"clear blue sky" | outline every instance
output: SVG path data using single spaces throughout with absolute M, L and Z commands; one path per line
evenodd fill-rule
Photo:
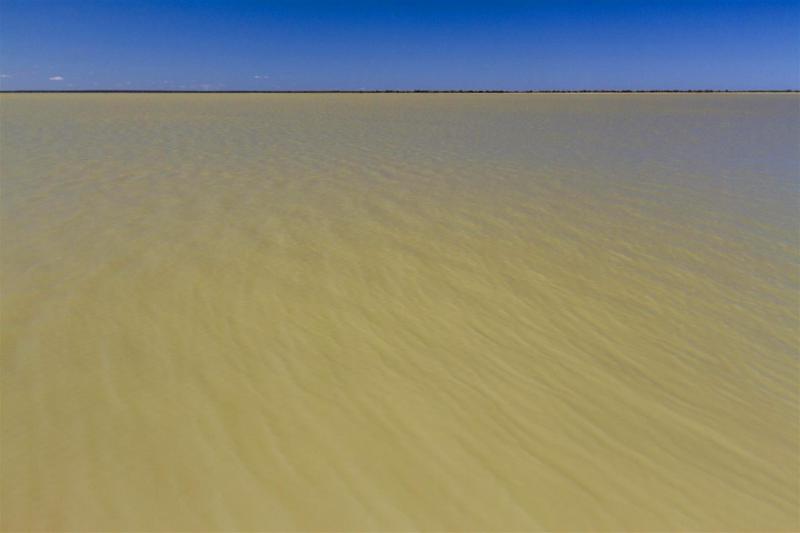
M 755 89 L 800 89 L 800 1 L 702 0 L 644 1 L 375 1 L 371 2 L 218 0 L 214 1 L 138 0 L 123 1 L 73 0 L 0 0 L 0 86 L 4 89 L 200 89 L 216 90 L 383 89 Z

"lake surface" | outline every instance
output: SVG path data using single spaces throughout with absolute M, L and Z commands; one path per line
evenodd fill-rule
M 800 199 L 800 96 L 788 94 L 664 95 L 38 95 L 0 96 L 0 171 L 2 175 L 2 526 L 7 531 L 263 531 L 798 530 L 799 474 L 800 236 L 797 210 Z

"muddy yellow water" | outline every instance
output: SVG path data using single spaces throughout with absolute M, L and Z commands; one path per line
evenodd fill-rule
M 790 95 L 4 95 L 0 101 L 0 170 L 2 174 L 2 528 L 9 531 L 534 531 L 796 530 L 800 528 L 798 362 L 800 295 L 798 235 L 800 96 Z

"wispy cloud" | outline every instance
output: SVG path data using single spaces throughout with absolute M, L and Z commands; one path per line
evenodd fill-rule
M 12 76 L 8 74 L 0 74 L 0 78 L 4 78 L 3 79 L 7 78 L 11 78 Z
M 254 79 L 269 79 L 269 75 L 253 75 Z
M 63 81 L 65 77 L 58 75 L 55 76 L 53 76 L 49 77 L 49 80 L 52 81 Z

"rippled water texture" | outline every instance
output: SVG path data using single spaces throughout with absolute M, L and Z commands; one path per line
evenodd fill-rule
M 2 521 L 5 530 L 94 531 L 327 530 L 798 530 L 798 311 L 798 204 L 800 96 L 785 95 L 199 95 L 2 95 Z

